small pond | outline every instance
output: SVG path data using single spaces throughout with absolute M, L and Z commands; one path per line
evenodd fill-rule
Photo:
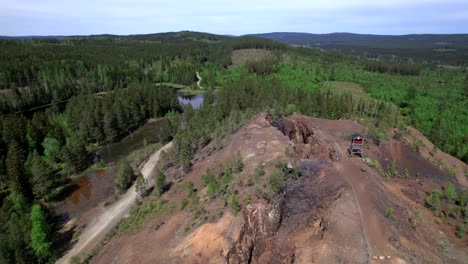
M 69 193 L 61 206 L 62 220 L 65 222 L 81 215 L 81 214 L 103 202 L 106 198 L 114 193 L 114 186 L 115 168 L 111 167 L 106 169 L 90 172 L 78 179 L 70 188 Z
M 180 92 L 177 92 L 177 97 L 180 103 L 184 105 L 186 105 L 190 104 L 194 109 L 199 109 L 201 106 L 203 102 L 204 98 L 204 94 L 188 94 Z

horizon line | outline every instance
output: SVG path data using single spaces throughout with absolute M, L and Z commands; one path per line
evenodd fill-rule
M 114 36 L 126 37 L 131 36 L 152 35 L 170 33 L 192 32 L 195 33 L 202 33 L 221 36 L 229 36 L 236 37 L 256 35 L 269 34 L 279 34 L 277 33 L 286 34 L 303 34 L 320 35 L 343 34 L 365 35 L 382 36 L 398 36 L 421 35 L 468 35 L 468 33 L 419 33 L 397 34 L 386 34 L 364 33 L 343 32 L 335 31 L 337 32 L 321 33 L 302 32 L 296 31 L 277 31 L 257 33 L 251 33 L 239 35 L 232 34 L 226 33 L 222 34 L 206 32 L 201 31 L 185 30 L 178 31 L 174 31 L 156 32 L 148 33 L 126 34 L 99 33 L 93 34 L 73 34 L 67 35 L 63 34 L 45 35 L 0 35 L 0 38 L 47 38 L 84 37 L 101 36 L 105 35 Z

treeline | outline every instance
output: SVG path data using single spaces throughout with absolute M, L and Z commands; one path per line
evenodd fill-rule
M 0 198 L 1 202 L 0 217 L 4 224 L 0 225 L 0 263 L 27 263 L 46 262 L 55 258 L 57 253 L 53 250 L 54 213 L 49 206 L 69 182 L 69 176 L 88 167 L 92 161 L 92 152 L 105 143 L 115 142 L 149 118 L 163 116 L 169 112 L 178 111 L 180 107 L 174 89 L 147 83 L 132 83 L 127 88 L 116 90 L 112 92 L 72 97 L 67 104 L 63 113 L 55 107 L 34 113 L 30 118 L 20 115 L 10 115 L 0 118 L 1 131 L 0 150 Z M 35 237 L 42 237 L 42 240 L 35 241 Z
M 193 85 L 197 80 L 195 72 L 207 64 L 217 67 L 224 68 L 231 64 L 231 53 L 233 49 L 250 48 L 260 48 L 284 50 L 286 46 L 272 41 L 250 37 L 240 38 L 226 38 L 213 40 L 213 35 L 208 34 L 197 37 L 195 33 L 187 32 L 188 40 L 176 42 L 171 40 L 178 39 L 177 34 L 172 38 L 166 36 L 157 41 L 153 41 L 154 36 L 120 37 L 109 36 L 79 37 L 60 39 L 14 40 L 0 40 L 0 89 L 5 90 L 0 93 L 0 113 L 9 113 L 22 111 L 52 102 L 58 102 L 66 100 L 75 95 L 88 94 L 125 88 L 132 82 L 167 82 L 188 85 Z
M 254 48 L 255 49 L 260 49 L 277 50 L 286 51 L 287 47 L 287 46 L 278 42 L 266 39 L 248 36 L 243 36 L 241 37 L 233 38 L 222 41 L 222 45 L 226 45 L 230 47 L 234 50 Z
M 421 71 L 421 66 L 417 64 L 413 63 L 407 63 L 390 61 L 372 60 L 368 60 L 365 65 L 365 70 L 373 72 L 386 73 L 392 74 L 407 75 L 419 75 Z

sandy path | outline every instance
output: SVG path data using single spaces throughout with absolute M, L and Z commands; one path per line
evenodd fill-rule
M 129 213 L 131 208 L 138 198 L 138 195 L 135 190 L 135 185 L 133 185 L 120 199 L 108 207 L 104 209 L 102 213 L 89 223 L 79 238 L 78 242 L 61 258 L 55 263 L 69 263 L 72 257 L 91 249 L 102 239 L 103 239 L 107 232 L 113 228 L 123 217 Z M 154 184 L 151 178 L 152 172 L 159 160 L 160 154 L 163 150 L 167 150 L 172 146 L 172 142 L 171 141 L 153 154 L 145 164 L 141 170 L 142 175 L 148 180 L 150 188 Z
M 196 75 L 198 79 L 197 83 L 198 89 L 203 89 L 200 84 L 201 84 L 202 78 L 197 70 Z

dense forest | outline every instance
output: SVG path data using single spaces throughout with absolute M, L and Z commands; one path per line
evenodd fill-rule
M 379 132 L 406 125 L 415 126 L 439 147 L 463 160 L 468 162 L 468 75 L 464 69 L 448 69 L 404 62 L 370 61 L 344 55 L 303 48 L 292 48 L 273 41 L 251 37 L 234 38 L 191 32 L 181 32 L 150 35 L 70 37 L 59 39 L 0 40 L 0 126 L 1 130 L 0 153 L 0 217 L 3 223 L 0 227 L 0 263 L 33 263 L 53 261 L 60 253 L 53 250 L 60 239 L 56 234 L 58 225 L 53 205 L 64 186 L 70 183 L 71 176 L 84 170 L 93 163 L 96 151 L 105 144 L 115 142 L 150 119 L 176 113 L 181 125 L 176 134 L 164 136 L 164 141 L 174 137 L 173 159 L 183 173 L 189 171 L 194 152 L 212 141 L 233 133 L 251 116 L 262 111 L 268 111 L 274 118 L 295 113 L 334 119 L 347 118 L 358 119 L 372 125 L 368 136 L 376 138 Z M 203 77 L 202 87 L 206 87 L 203 106 L 197 111 L 190 107 L 180 107 L 175 90 L 163 84 L 172 83 L 195 87 L 197 70 Z M 272 56 L 232 68 L 232 51 L 241 49 L 267 49 Z M 371 97 L 360 97 L 348 92 L 338 93 L 326 83 L 337 80 L 359 83 Z
M 343 52 L 345 54 L 367 58 L 391 60 L 415 61 L 426 64 L 435 64 L 461 66 L 466 66 L 468 58 L 468 34 L 420 34 L 398 35 L 379 35 L 365 34 L 343 33 L 317 34 L 284 32 L 272 32 L 274 33 L 253 34 L 253 36 L 274 40 L 283 43 L 304 47 L 317 48 L 326 50 Z

